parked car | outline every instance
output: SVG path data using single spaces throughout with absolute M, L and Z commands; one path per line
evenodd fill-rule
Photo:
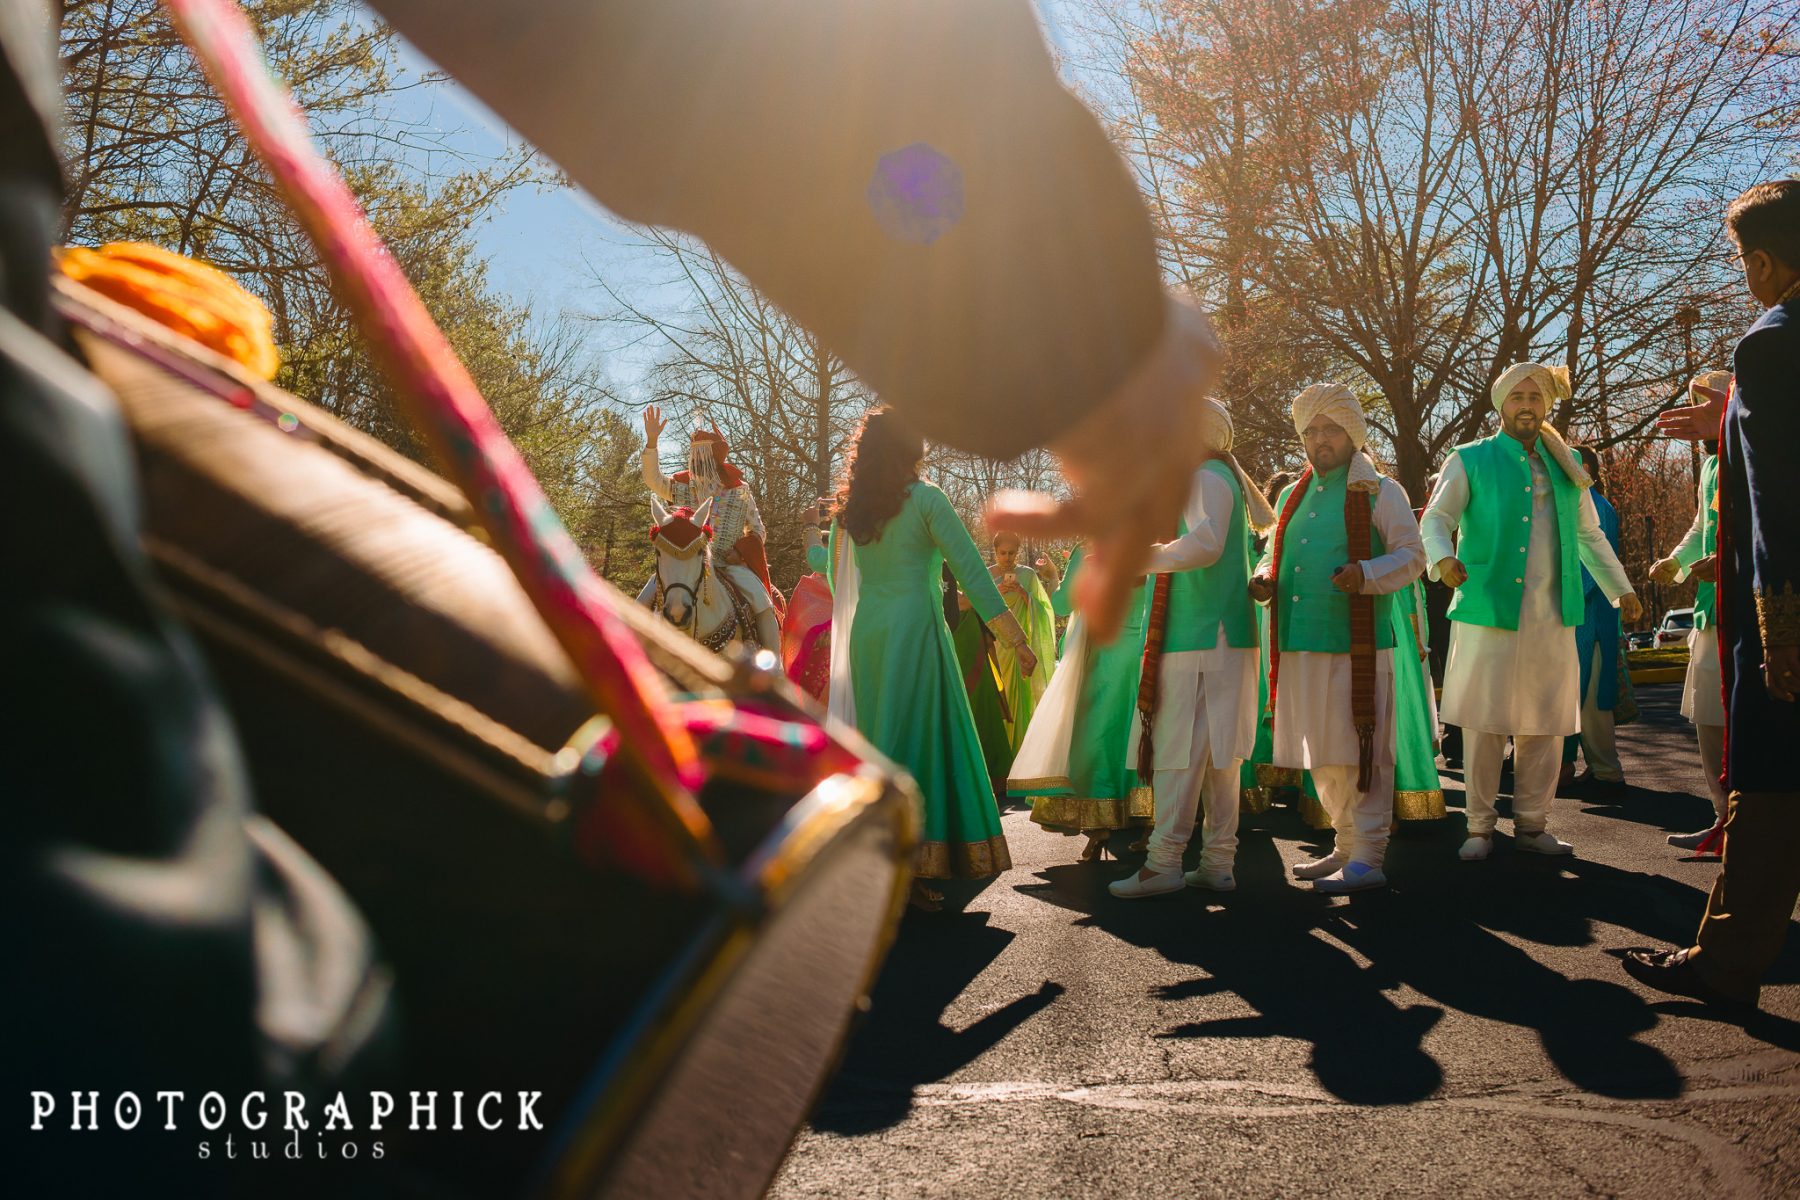
M 1631 631 L 1627 635 L 1627 647 L 1631 650 L 1640 650 L 1652 648 L 1654 640 L 1654 630 Z
M 1654 648 L 1661 649 L 1685 645 L 1694 624 L 1694 610 L 1690 607 L 1668 610 L 1654 633 Z

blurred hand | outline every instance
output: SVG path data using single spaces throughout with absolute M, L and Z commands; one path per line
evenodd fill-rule
M 1800 687 L 1800 647 L 1794 646 L 1766 647 L 1765 654 L 1765 686 L 1772 698 L 1785 702 L 1793 702 Z
M 655 405 L 650 405 L 644 410 L 643 423 L 647 446 L 653 450 L 656 446 L 661 434 L 667 423 L 662 416 L 659 407 Z
M 1632 624 L 1637 622 L 1643 617 L 1643 606 L 1641 600 L 1633 593 L 1629 593 L 1620 599 L 1619 606 L 1622 621 L 1626 624 Z
M 800 518 L 803 525 L 816 527 L 820 522 L 820 506 L 816 503 L 803 511 Z
M 1254 575 L 1249 581 L 1248 586 L 1249 594 L 1253 601 L 1265 604 L 1271 601 L 1274 593 L 1274 581 L 1269 575 Z
M 957 604 L 959 611 L 968 611 L 973 607 L 966 595 L 959 590 L 957 594 Z
M 1087 538 L 1093 546 L 1077 584 L 1076 603 L 1088 617 L 1093 635 L 1102 645 L 1116 635 L 1130 591 L 1143 576 L 1151 545 L 1169 536 L 1191 489 L 1193 473 L 1203 461 L 1200 402 L 1216 378 L 1222 352 L 1208 320 L 1196 307 L 1170 297 L 1164 331 L 1147 359 L 1116 391 L 1079 424 L 1051 446 L 1076 494 L 1063 504 L 1042 493 L 1004 492 L 990 503 L 986 521 L 990 530 L 1006 529 L 1041 541 Z
M 1468 576 L 1466 569 L 1460 561 L 1453 557 L 1448 557 L 1439 561 L 1437 568 L 1440 581 L 1452 588 L 1458 588 L 1467 580 Z
M 1657 416 L 1658 432 L 1663 436 L 1690 441 L 1702 441 L 1719 438 L 1728 397 L 1727 393 L 1704 387 L 1697 387 L 1691 390 L 1706 398 L 1706 403 L 1697 406 L 1670 408 Z
M 1668 585 L 1674 583 L 1679 573 L 1680 564 L 1674 557 L 1670 556 L 1657 560 L 1650 569 L 1649 574 L 1651 581 L 1664 585 Z
M 1022 593 L 1022 589 L 1013 574 L 1009 572 L 1000 576 L 998 589 L 1002 595 Z
M 1717 583 L 1718 561 L 1716 554 L 1708 556 L 1696 561 L 1689 570 L 1690 577 L 1701 582 Z

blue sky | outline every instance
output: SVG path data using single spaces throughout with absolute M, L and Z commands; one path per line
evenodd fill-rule
M 475 232 L 493 283 L 546 318 L 563 313 L 594 313 L 605 309 L 608 303 L 593 285 L 598 272 L 613 286 L 647 307 L 679 303 L 679 293 L 668 285 L 659 260 L 636 244 L 633 231 L 577 189 L 558 188 L 542 190 L 522 189 L 508 196 L 497 214 Z M 397 115 L 434 127 L 448 150 L 476 159 L 491 158 L 524 140 L 466 90 L 452 83 L 419 92 L 401 92 Z M 613 382 L 628 388 L 642 375 L 654 354 L 652 346 L 631 347 L 601 338 L 596 347 Z M 1066 47 L 1066 20 L 1058 18 L 1072 0 L 1035 0 L 1048 37 L 1060 50 Z M 404 41 L 401 65 L 410 71 L 426 70 L 432 64 Z

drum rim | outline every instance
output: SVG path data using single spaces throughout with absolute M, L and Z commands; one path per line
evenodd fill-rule
M 547 1200 L 591 1196 L 613 1168 L 672 1061 L 700 1027 L 755 944 L 757 931 L 806 887 L 805 867 L 823 855 L 867 812 L 885 807 L 896 836 L 896 864 L 885 916 L 857 986 L 859 1004 L 866 997 L 898 933 L 911 881 L 912 852 L 918 837 L 918 797 L 912 780 L 865 763 L 852 774 L 833 774 L 814 786 L 747 858 L 737 873 L 756 901 L 717 915 L 695 939 L 694 948 L 669 969 L 615 1038 L 571 1111 L 588 1114 L 560 1130 L 540 1164 L 540 1181 L 532 1193 Z M 855 1024 L 849 1021 L 830 1049 L 831 1068 L 821 1073 L 803 1111 L 810 1113 L 835 1072 Z M 779 1170 L 779 1158 L 763 1185 Z

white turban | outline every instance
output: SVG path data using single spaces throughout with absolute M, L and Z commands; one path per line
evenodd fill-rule
M 1275 524 L 1276 516 L 1266 497 L 1250 478 L 1232 454 L 1234 429 L 1229 411 L 1220 400 L 1208 397 L 1202 401 L 1202 431 L 1206 448 L 1221 457 L 1237 476 L 1243 495 L 1248 521 L 1253 531 L 1260 535 Z
M 1368 430 L 1362 407 L 1356 396 L 1347 386 L 1340 384 L 1315 384 L 1309 386 L 1296 396 L 1292 404 L 1292 417 L 1297 433 L 1302 435 L 1314 418 L 1322 416 L 1341 427 L 1348 434 L 1354 449 L 1349 468 L 1347 487 L 1360 491 L 1375 491 L 1379 489 L 1380 477 L 1372 462 L 1363 450 L 1368 438 Z
M 1580 488 L 1591 487 L 1594 481 L 1570 449 L 1560 433 L 1549 421 L 1550 407 L 1571 397 L 1571 390 L 1568 367 L 1526 362 L 1510 365 L 1496 380 L 1491 389 L 1491 400 L 1495 411 L 1500 411 L 1506 399 L 1514 390 L 1528 383 L 1536 383 L 1547 399 L 1546 410 L 1539 432 L 1540 440 L 1566 476 Z
M 1728 394 L 1733 380 L 1732 372 L 1714 369 L 1700 372 L 1689 383 L 1690 398 L 1699 399 L 1695 394 L 1695 389 L 1703 387 L 1715 391 Z

